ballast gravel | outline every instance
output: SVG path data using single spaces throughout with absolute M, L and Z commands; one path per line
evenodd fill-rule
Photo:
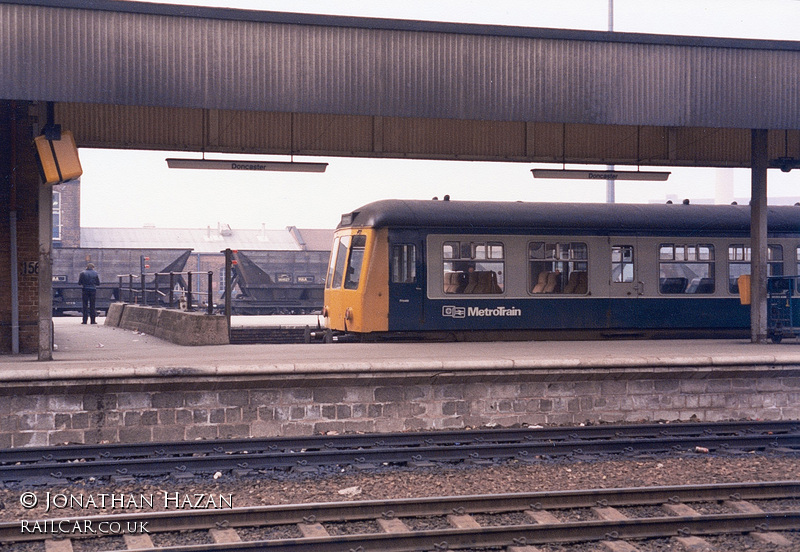
M 263 505 L 446 496 L 675 485 L 800 480 L 800 456 L 756 453 L 748 455 L 729 455 L 689 454 L 662 457 L 597 459 L 589 461 L 545 460 L 528 463 L 510 462 L 487 465 L 456 464 L 422 468 L 384 467 L 374 470 L 362 470 L 346 467 L 300 473 L 270 472 L 238 478 L 228 474 L 183 479 L 141 480 L 120 484 L 97 481 L 84 481 L 63 485 L 26 488 L 17 484 L 0 485 L 0 521 L 13 522 L 48 518 L 97 515 L 113 511 L 92 510 L 43 512 L 41 508 L 24 509 L 19 501 L 22 493 L 82 495 L 107 493 L 162 496 L 166 494 L 222 496 L 231 495 L 233 507 Z M 749 535 L 707 538 L 721 550 L 782 551 L 800 550 L 800 532 L 781 533 L 794 543 L 788 548 L 763 543 Z M 681 550 L 674 539 L 654 539 L 635 543 L 641 552 Z M 156 546 L 206 542 L 207 535 L 184 534 L 172 537 L 158 536 Z M 586 545 L 540 545 L 543 552 L 597 550 L 597 543 Z M 0 542 L 0 552 L 23 552 L 44 550 L 32 544 L 4 545 Z M 296 528 L 288 525 L 283 532 L 278 527 L 267 530 L 272 538 L 280 537 L 293 538 L 298 536 Z M 429 529 L 440 527 L 441 519 L 414 521 L 415 529 Z M 796 511 L 800 509 L 800 500 L 787 500 L 781 505 Z M 87 552 L 96 548 L 87 540 L 80 549 Z M 154 501 L 152 510 L 164 509 L 163 502 Z M 111 540 L 106 540 L 103 549 L 114 549 Z M 352 530 L 337 527 L 334 532 Z M 253 529 L 262 535 L 266 529 Z M 701 507 L 716 510 L 716 505 Z

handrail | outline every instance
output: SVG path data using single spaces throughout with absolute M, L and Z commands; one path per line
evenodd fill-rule
M 193 296 L 201 296 L 201 291 L 193 292 L 193 275 L 207 274 L 207 314 L 213 314 L 213 271 L 184 271 L 180 272 L 161 272 L 117 275 L 119 280 L 120 300 L 124 302 L 136 302 L 136 298 L 141 297 L 141 303 L 146 306 L 148 293 L 153 293 L 155 299 L 159 296 L 169 298 L 167 308 L 175 308 L 175 276 L 187 276 L 186 289 L 179 289 L 177 293 L 186 298 L 186 311 L 193 311 Z M 168 294 L 159 290 L 159 276 L 169 276 L 169 289 Z M 152 276 L 154 289 L 150 290 L 146 288 L 146 280 L 148 276 Z M 141 279 L 140 289 L 135 289 L 132 282 L 136 277 Z M 123 283 L 123 278 L 128 278 L 127 289 Z M 127 301 L 123 297 L 123 291 L 127 291 Z

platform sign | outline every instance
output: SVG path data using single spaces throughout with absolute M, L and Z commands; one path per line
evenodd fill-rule
M 671 173 L 662 171 L 628 171 L 606 170 L 578 170 L 556 169 L 531 169 L 534 178 L 567 179 L 577 179 L 611 181 L 623 180 L 630 181 L 666 181 Z
M 80 163 L 77 149 L 72 132 L 68 131 L 61 131 L 59 140 L 52 140 L 43 134 L 34 139 L 44 179 L 46 184 L 56 184 L 79 178 L 82 174 L 82 169 Z

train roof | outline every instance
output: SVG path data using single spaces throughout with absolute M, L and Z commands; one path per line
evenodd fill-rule
M 579 231 L 583 233 L 630 233 L 641 232 L 664 233 L 713 233 L 750 234 L 750 207 L 741 205 L 641 204 L 566 203 L 498 202 L 425 200 L 381 200 L 363 206 L 349 213 L 344 214 L 338 228 L 355 227 L 424 228 L 469 230 L 490 229 L 515 229 Z M 800 234 L 800 206 L 774 206 L 768 208 L 769 233 L 782 233 Z

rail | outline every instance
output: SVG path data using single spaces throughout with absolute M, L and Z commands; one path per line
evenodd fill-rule
M 584 543 L 589 546 L 609 543 L 606 549 L 629 550 L 620 541 L 725 534 L 792 532 L 798 530 L 800 512 L 786 504 L 800 496 L 800 482 L 790 480 L 765 482 L 533 492 L 508 494 L 410 498 L 237 507 L 220 494 L 219 502 L 196 509 L 175 511 L 166 504 L 162 511 L 91 516 L 84 519 L 81 526 L 98 527 L 143 528 L 141 548 L 155 549 L 153 539 L 169 533 L 207 531 L 214 544 L 169 545 L 169 550 L 223 552 L 262 550 L 285 551 L 380 550 L 398 552 L 425 550 L 480 549 L 484 547 L 526 549 L 535 545 Z M 51 536 L 47 526 L 69 533 L 76 520 L 67 518 L 49 518 L 0 524 L 0 541 L 8 543 L 41 543 Z M 77 536 L 88 543 L 96 530 Z M 710 503 L 723 513 L 704 513 Z M 431 529 L 430 518 L 439 518 L 442 523 Z M 29 500 L 37 500 L 35 492 L 25 492 Z M 208 500 L 211 496 L 195 495 L 198 500 Z M 87 546 L 80 549 L 99 549 L 101 545 Z M 585 510 L 578 519 L 574 513 Z
M 123 470 L 129 476 L 162 476 L 181 471 L 196 474 L 233 470 L 240 474 L 269 470 L 309 469 L 337 465 L 409 466 L 445 463 L 497 461 L 538 462 L 551 458 L 596 458 L 600 455 L 618 455 L 622 457 L 642 454 L 695 453 L 706 454 L 772 452 L 782 454 L 800 450 L 800 428 L 796 421 L 754 422 L 703 423 L 590 426 L 582 428 L 564 428 L 468 430 L 403 433 L 296 437 L 146 444 L 84 445 L 0 450 L 0 480 L 8 482 L 34 480 L 51 477 L 76 479 L 92 477 L 97 480 L 118 475 Z
M 117 275 L 119 282 L 119 298 L 121 302 L 139 303 L 145 306 L 149 304 L 148 295 L 153 296 L 152 305 L 158 305 L 160 298 L 161 304 L 169 308 L 183 307 L 180 303 L 180 299 L 176 302 L 175 298 L 176 294 L 181 298 L 185 298 L 185 310 L 194 311 L 194 298 L 197 297 L 198 306 L 201 306 L 202 296 L 206 295 L 206 306 L 207 314 L 213 314 L 214 305 L 213 296 L 213 271 L 185 271 L 183 272 L 162 272 L 135 274 L 127 274 Z M 193 280 L 193 275 L 207 275 L 207 292 L 200 291 L 200 278 Z M 160 290 L 159 285 L 159 277 L 169 277 L 169 282 L 166 290 Z M 186 276 L 186 289 L 176 285 L 178 277 Z M 153 288 L 148 288 L 146 280 L 149 275 L 153 277 Z M 198 282 L 198 291 L 193 291 L 194 281 Z M 134 280 L 139 280 L 138 285 L 134 287 Z M 125 284 L 124 279 L 127 279 L 127 288 Z

